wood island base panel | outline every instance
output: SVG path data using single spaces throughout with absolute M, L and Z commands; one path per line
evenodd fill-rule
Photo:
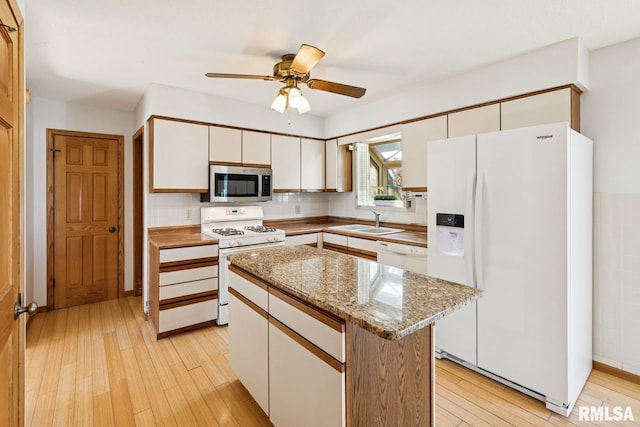
M 230 293 L 236 296 L 230 303 L 229 356 L 232 369 L 275 426 L 298 425 L 309 426 L 435 426 L 435 400 L 433 323 L 450 312 L 476 300 L 481 292 L 476 289 L 342 254 L 306 246 L 294 246 L 248 251 L 230 257 Z M 253 325 L 250 334 L 245 327 L 250 321 Z

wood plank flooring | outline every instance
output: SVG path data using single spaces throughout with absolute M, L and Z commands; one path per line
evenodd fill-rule
M 130 297 L 39 314 L 31 319 L 27 335 L 25 402 L 26 408 L 26 426 L 208 426 L 271 426 L 268 419 L 231 371 L 227 358 L 226 328 L 213 327 L 156 341 L 150 324 L 143 319 L 140 298 Z M 631 406 L 635 419 L 634 423 L 590 422 L 580 421 L 577 407 L 568 419 L 548 411 L 542 403 L 449 361 L 439 360 L 436 364 L 436 426 L 567 426 L 640 425 L 640 385 L 594 370 L 576 406 Z

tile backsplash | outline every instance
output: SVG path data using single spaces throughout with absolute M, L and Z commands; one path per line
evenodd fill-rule
M 261 203 L 265 214 L 265 219 L 280 219 L 325 216 L 329 215 L 370 220 L 374 220 L 370 209 L 355 207 L 355 193 L 288 193 L 286 194 L 275 194 L 272 201 Z M 157 227 L 191 225 L 200 225 L 200 207 L 221 205 L 217 204 L 201 203 L 199 194 L 183 193 L 149 193 L 147 201 L 147 227 Z M 415 199 L 413 208 L 409 211 L 399 211 L 381 208 L 381 221 L 386 222 L 409 223 L 426 225 L 426 197 Z

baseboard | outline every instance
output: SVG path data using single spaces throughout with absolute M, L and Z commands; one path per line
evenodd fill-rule
M 136 296 L 135 294 L 135 290 L 127 290 L 129 291 L 124 291 L 124 292 L 121 297 L 125 297 Z
M 597 361 L 593 361 L 593 369 L 601 371 L 614 376 L 640 385 L 640 376 L 606 364 Z

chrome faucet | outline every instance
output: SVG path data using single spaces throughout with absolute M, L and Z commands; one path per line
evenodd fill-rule
M 374 211 L 371 212 L 375 215 L 375 227 L 378 228 L 380 227 L 380 217 L 381 213 Z

